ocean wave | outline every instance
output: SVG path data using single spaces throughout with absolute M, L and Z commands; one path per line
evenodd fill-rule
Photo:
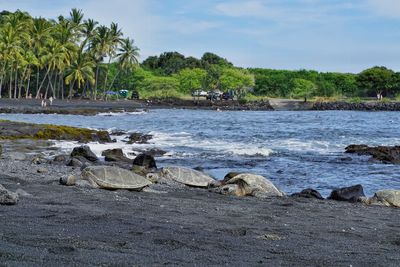
M 120 112 L 107 112 L 99 113 L 95 116 L 118 116 L 135 115 L 142 115 L 147 113 L 147 111 L 141 110 L 143 111 L 127 112 L 124 111 Z

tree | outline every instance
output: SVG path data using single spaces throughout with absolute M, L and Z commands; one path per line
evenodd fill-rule
M 357 81 L 360 92 L 362 92 L 366 95 L 370 96 L 383 95 L 381 94 L 387 95 L 390 88 L 390 82 L 394 73 L 393 71 L 388 69 L 385 67 L 375 67 L 362 71 L 357 77 Z
M 196 89 L 202 88 L 204 84 L 204 81 L 207 75 L 207 73 L 204 69 L 197 68 L 191 69 L 187 68 L 182 70 L 176 75 L 176 76 L 179 81 L 179 84 L 180 92 L 185 93 L 187 94 Z
M 211 65 L 217 65 L 229 67 L 233 67 L 233 64 L 228 61 L 225 59 L 215 54 L 209 52 L 205 52 L 207 53 L 204 53 L 201 59 L 202 65 L 206 68 L 210 66 Z
M 223 68 L 221 73 L 220 80 L 220 89 L 225 91 L 230 90 L 240 90 L 254 86 L 254 76 L 248 72 L 248 71 L 235 68 Z
M 84 54 L 79 54 L 76 60 L 74 60 L 70 67 L 67 69 L 65 81 L 67 85 L 71 85 L 70 86 L 68 97 L 70 100 L 72 97 L 72 91 L 76 82 L 79 89 L 85 82 L 85 81 L 89 81 L 92 85 L 95 82 L 93 70 L 95 66 L 95 63 L 88 53 L 82 53 Z
M 293 87 L 291 95 L 291 97 L 296 98 L 304 98 L 305 103 L 309 97 L 313 94 L 314 94 L 317 88 L 315 84 L 313 82 L 303 79 L 294 79 L 293 82 Z
M 117 56 L 118 60 L 118 70 L 113 79 L 109 88 L 109 90 L 111 89 L 113 84 L 115 80 L 118 76 L 121 71 L 127 71 L 131 70 L 136 66 L 138 65 L 139 49 L 139 48 L 134 45 L 134 41 L 129 38 L 128 38 L 121 40 L 121 46 L 118 50 Z

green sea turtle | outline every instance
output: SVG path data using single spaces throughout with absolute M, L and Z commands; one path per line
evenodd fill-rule
M 275 185 L 263 176 L 247 173 L 241 173 L 228 180 L 215 190 L 216 192 L 227 195 L 246 196 L 266 197 L 277 196 L 284 196 L 284 193 L 279 190 Z
M 173 166 L 175 167 L 164 167 L 158 172 L 149 173 L 147 176 L 148 179 L 155 182 L 166 183 L 168 184 L 172 181 L 176 182 L 190 186 L 197 187 L 207 188 L 209 184 L 215 181 L 213 178 L 199 171 L 184 167 L 179 167 Z
M 90 186 L 94 188 L 111 189 L 121 189 L 140 190 L 152 183 L 143 177 L 125 169 L 120 168 L 112 166 L 90 166 L 81 171 L 80 176 L 74 175 L 64 178 L 60 178 L 60 183 L 64 185 L 71 185 Z
M 395 190 L 391 189 L 393 190 L 381 190 L 376 192 L 373 197 L 362 197 L 358 200 L 363 203 L 370 205 L 381 205 L 391 207 L 400 207 L 400 190 Z

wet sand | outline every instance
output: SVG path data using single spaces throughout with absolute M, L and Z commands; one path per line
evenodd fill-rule
M 33 164 L 30 159 L 47 148 L 43 144 L 35 151 L 32 144 L 28 145 L 31 153 L 25 161 L 12 159 L 12 152 L 24 150 L 23 140 L 19 145 L 5 144 L 0 166 L 1 170 L 0 183 L 10 190 L 25 190 L 15 206 L 0 206 L 0 266 L 169 266 L 325 266 L 400 266 L 400 209 L 339 202 L 285 197 L 281 198 L 259 199 L 252 197 L 232 197 L 215 194 L 205 189 L 183 188 L 155 188 L 168 193 L 153 193 L 122 190 L 112 191 L 61 186 L 58 182 L 59 177 L 79 170 L 59 164 Z M 44 169 L 49 172 L 37 172 Z

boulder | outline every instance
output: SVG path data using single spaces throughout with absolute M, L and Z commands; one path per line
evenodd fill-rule
M 53 162 L 66 162 L 67 160 L 67 156 L 65 155 L 58 155 L 53 158 Z
M 328 199 L 332 200 L 343 201 L 355 202 L 359 200 L 359 198 L 364 197 L 365 197 L 364 191 L 362 185 L 358 184 L 353 186 L 341 188 L 339 189 L 333 190 L 328 198 Z
M 367 145 L 361 144 L 362 145 L 357 145 L 353 144 L 346 147 L 345 150 L 346 153 L 355 153 L 359 155 L 368 155 L 372 156 L 372 159 L 379 161 L 383 163 L 396 164 L 400 164 L 400 146 L 383 146 L 371 147 Z
M 84 167 L 92 165 L 92 162 L 81 156 L 75 156 L 77 157 L 72 157 L 67 163 L 66 165 L 68 166 L 75 167 Z
M 302 190 L 303 191 L 297 193 L 293 193 L 293 194 L 289 196 L 293 197 L 312 198 L 323 200 L 324 199 L 318 191 L 311 188 L 309 188 Z
M 83 157 L 88 160 L 92 162 L 94 162 L 98 160 L 97 156 L 91 151 L 89 146 L 83 145 L 85 146 L 75 147 L 72 151 L 70 156 L 73 157 Z
M 155 169 L 157 168 L 155 160 L 153 156 L 147 154 L 141 153 L 143 154 L 139 154 L 133 161 L 133 165 L 135 166 L 139 166 L 144 167 L 148 169 Z
M 17 203 L 18 201 L 18 194 L 14 193 L 9 191 L 0 184 L 0 205 L 13 205 Z
M 148 144 L 148 142 L 153 136 L 151 135 L 139 133 L 131 133 L 128 138 L 129 139 L 128 144 L 136 143 L 139 144 Z
M 121 161 L 129 162 L 133 161 L 131 160 L 125 156 L 122 150 L 123 149 L 109 149 L 102 152 L 102 156 L 106 157 L 105 158 L 105 161 L 112 161 L 110 162 Z

